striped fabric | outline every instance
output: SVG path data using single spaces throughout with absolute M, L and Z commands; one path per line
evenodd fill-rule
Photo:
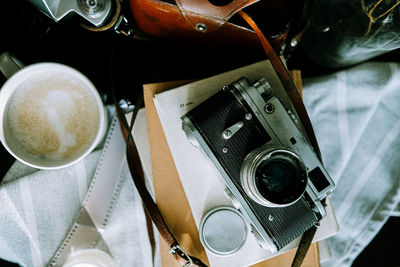
M 376 235 L 391 214 L 396 214 L 396 210 L 400 197 L 400 65 L 393 63 L 365 63 L 350 69 L 322 77 L 306 79 L 304 83 L 304 99 L 319 141 L 325 165 L 336 183 L 336 190 L 332 197 L 332 201 L 341 231 L 328 241 L 333 258 L 322 266 L 350 266 L 357 256 Z
M 9 170 L 0 187 L 0 258 L 17 263 L 22 266 L 37 267 L 45 266 L 56 251 L 70 229 L 79 210 L 80 205 L 85 196 L 97 165 L 100 155 L 100 151 L 94 151 L 83 160 L 69 167 L 59 170 L 47 171 L 43 170 L 39 171 L 17 162 Z M 126 177 L 112 213 L 105 229 L 101 234 L 110 252 L 119 266 L 152 266 L 151 248 L 148 237 L 145 218 L 141 200 L 134 186 L 126 162 L 121 174 Z

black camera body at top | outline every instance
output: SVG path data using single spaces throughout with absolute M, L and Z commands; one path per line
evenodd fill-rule
M 309 142 L 306 136 L 299 130 L 300 122 L 295 113 L 285 108 L 277 97 L 273 93 L 273 89 L 263 77 L 251 84 L 246 78 L 241 78 L 223 89 L 190 111 L 182 117 L 182 127 L 190 142 L 201 149 L 212 162 L 220 174 L 226 186 L 225 192 L 228 197 L 250 225 L 253 233 L 261 246 L 275 252 L 281 249 L 314 225 L 321 219 L 327 215 L 322 201 L 333 192 L 334 184 Z

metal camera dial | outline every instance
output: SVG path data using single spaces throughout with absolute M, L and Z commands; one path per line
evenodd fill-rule
M 232 192 L 226 187 L 225 186 L 224 192 L 225 194 L 232 204 L 236 209 L 240 209 L 241 207 L 240 203 L 239 202 Z
M 93 18 L 99 17 L 103 15 L 106 9 L 107 0 L 78 0 L 78 5 L 83 14 Z
M 195 147 L 200 148 L 200 145 L 198 141 L 194 135 L 193 134 L 193 130 L 189 127 L 193 125 L 188 121 L 187 120 L 185 124 L 185 121 L 182 125 L 182 129 L 184 132 L 189 142 Z
M 253 224 L 250 224 L 250 230 L 253 235 L 255 238 L 257 242 L 262 249 L 268 249 L 268 245 L 267 247 L 265 240 L 262 237 L 258 231 L 254 226 Z
M 273 92 L 273 90 L 271 86 L 265 78 L 260 78 L 260 79 L 253 83 L 252 85 L 258 92 L 263 98 L 265 101 L 272 96 Z

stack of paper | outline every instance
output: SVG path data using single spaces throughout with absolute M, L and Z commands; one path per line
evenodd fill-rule
M 186 235 L 176 237 L 191 245 L 188 251 L 203 259 L 208 260 L 211 266 L 247 266 L 275 256 L 297 247 L 299 239 L 294 241 L 277 254 L 273 255 L 268 251 L 260 248 L 255 239 L 250 232 L 244 246 L 236 253 L 227 257 L 219 257 L 207 252 L 207 257 L 201 254 L 202 248 L 197 237 L 193 237 L 193 229 L 189 228 L 193 217 L 195 225 L 198 229 L 202 216 L 209 210 L 218 206 L 230 205 L 223 192 L 224 187 L 217 171 L 197 148 L 193 147 L 187 140 L 185 135 L 181 129 L 180 117 L 198 104 L 206 99 L 226 85 L 244 76 L 251 80 L 255 80 L 261 77 L 267 78 L 277 95 L 284 100 L 284 105 L 291 105 L 268 61 L 264 61 L 249 66 L 199 81 L 187 84 L 165 92 L 164 89 L 174 87 L 174 84 L 150 85 L 145 86 L 145 93 L 146 109 L 149 125 L 150 145 L 152 145 L 152 130 L 155 117 L 153 116 L 158 114 L 168 145 L 171 154 L 167 153 L 166 157 L 171 156 L 178 172 L 170 174 L 179 178 L 186 196 L 176 195 L 178 207 L 183 205 L 185 211 L 185 201 L 189 202 L 190 212 L 183 214 L 187 219 L 187 223 L 175 219 L 170 215 L 178 213 L 166 209 L 172 206 L 165 203 L 167 194 L 174 199 L 174 188 L 181 188 L 175 181 L 170 188 L 157 188 L 160 184 L 160 177 L 154 183 L 156 194 L 156 199 L 162 199 L 164 203 L 158 203 L 162 212 L 165 216 L 168 223 L 172 222 L 173 225 L 169 225 L 173 232 L 182 234 L 182 229 L 189 227 Z M 339 229 L 330 205 L 327 206 L 328 216 L 322 220 L 314 240 L 320 240 L 335 234 Z M 151 146 L 151 159 L 157 161 L 153 166 L 153 174 L 157 177 L 157 172 L 161 166 L 160 162 L 165 156 L 165 150 L 160 152 L 157 147 Z M 154 92 L 163 92 L 154 95 L 154 103 L 157 109 L 157 114 L 148 107 L 149 97 L 153 96 Z M 146 94 L 146 86 L 152 93 Z M 166 249 L 165 244 L 161 244 L 162 249 Z M 166 180 L 175 179 L 166 176 Z M 165 196 L 158 196 L 157 191 Z M 175 224 L 180 224 L 176 229 Z M 154 87 L 159 87 L 156 91 Z

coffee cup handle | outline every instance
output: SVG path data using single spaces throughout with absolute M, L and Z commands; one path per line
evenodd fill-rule
M 25 66 L 23 63 L 11 54 L 9 52 L 5 52 L 1 54 L 0 55 L 0 70 L 6 78 L 7 79 L 11 77 L 12 75 Z

